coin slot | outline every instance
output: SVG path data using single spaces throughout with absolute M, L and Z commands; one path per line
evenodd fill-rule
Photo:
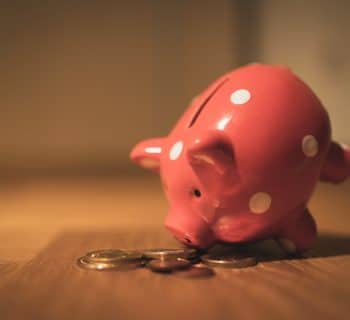
M 215 88 L 201 104 L 191 120 L 188 126 L 188 128 L 191 128 L 195 123 L 198 120 L 199 116 L 202 112 L 209 101 L 214 95 L 223 85 L 225 83 L 230 79 L 226 78 L 215 87 Z

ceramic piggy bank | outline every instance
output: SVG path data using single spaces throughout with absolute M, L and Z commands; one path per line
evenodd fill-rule
M 251 64 L 228 73 L 218 79 L 194 99 L 168 136 L 146 140 L 136 145 L 131 153 L 131 159 L 141 166 L 159 173 L 170 207 L 164 224 L 176 238 L 187 245 L 200 248 L 210 247 L 215 241 L 235 243 L 270 238 L 276 239 L 283 248 L 290 252 L 301 252 L 311 247 L 317 235 L 315 222 L 306 205 L 319 179 L 331 182 L 340 182 L 350 176 L 350 150 L 331 140 L 329 117 L 321 102 L 307 85 L 285 67 L 256 64 Z

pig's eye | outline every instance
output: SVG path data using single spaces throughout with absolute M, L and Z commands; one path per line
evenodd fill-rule
M 201 191 L 200 190 L 196 188 L 196 189 L 193 190 L 193 194 L 194 196 L 199 198 L 200 196 L 201 198 Z

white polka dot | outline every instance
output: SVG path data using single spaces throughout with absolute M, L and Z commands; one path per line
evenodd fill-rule
M 175 143 L 170 150 L 169 155 L 169 156 L 171 160 L 175 160 L 178 159 L 182 152 L 183 148 L 183 142 L 181 141 L 179 141 Z
M 268 193 L 262 192 L 258 192 L 251 197 L 249 201 L 249 206 L 252 213 L 259 214 L 266 212 L 269 208 L 272 200 L 270 195 Z
M 302 149 L 304 153 L 307 157 L 314 157 L 318 152 L 318 143 L 315 137 L 311 135 L 308 135 L 304 137 L 302 141 Z
M 146 149 L 145 147 L 145 151 L 146 153 L 155 154 L 160 154 L 162 152 L 162 148 L 160 147 L 147 147 Z
M 251 96 L 250 92 L 248 90 L 244 89 L 238 89 L 232 93 L 230 97 L 230 101 L 234 104 L 238 104 L 239 105 L 247 103 L 250 100 Z
M 277 240 L 280 245 L 286 252 L 291 253 L 295 253 L 296 251 L 296 247 L 294 243 L 290 240 L 286 238 L 281 238 Z

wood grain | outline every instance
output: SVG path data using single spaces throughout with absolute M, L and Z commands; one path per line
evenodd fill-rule
M 174 246 L 174 242 L 165 234 L 152 230 L 135 230 L 133 231 L 107 230 L 103 232 L 72 232 L 63 234 L 35 258 L 27 263 L 17 275 L 15 281 L 8 282 L 2 289 L 0 295 L 2 319 L 94 319 L 98 318 L 107 319 L 177 319 L 181 317 L 187 319 L 252 319 L 258 315 L 260 319 L 306 319 L 310 318 L 327 319 L 345 319 L 349 312 L 350 255 L 327 258 L 312 258 L 300 260 L 281 260 L 262 262 L 255 267 L 237 270 L 218 269 L 215 277 L 201 280 L 185 279 L 172 275 L 163 275 L 152 273 L 145 269 L 130 271 L 100 272 L 82 270 L 74 264 L 77 258 L 88 250 L 107 247 L 136 248 L 167 246 Z
M 0 261 L 0 319 L 154 319 L 311 319 L 347 319 L 350 312 L 350 249 L 349 182 L 337 187 L 320 184 L 310 206 L 318 222 L 321 233 L 315 248 L 303 259 L 287 259 L 273 241 L 267 241 L 247 246 L 246 251 L 263 258 L 256 267 L 238 270 L 217 269 L 214 277 L 206 279 L 187 279 L 176 276 L 155 274 L 145 269 L 119 272 L 101 272 L 87 271 L 77 267 L 75 260 L 89 250 L 113 247 L 118 248 L 173 247 L 178 245 L 162 226 L 166 204 L 158 183 L 154 178 L 120 179 L 69 180 L 35 180 L 23 182 L 1 190 Z

